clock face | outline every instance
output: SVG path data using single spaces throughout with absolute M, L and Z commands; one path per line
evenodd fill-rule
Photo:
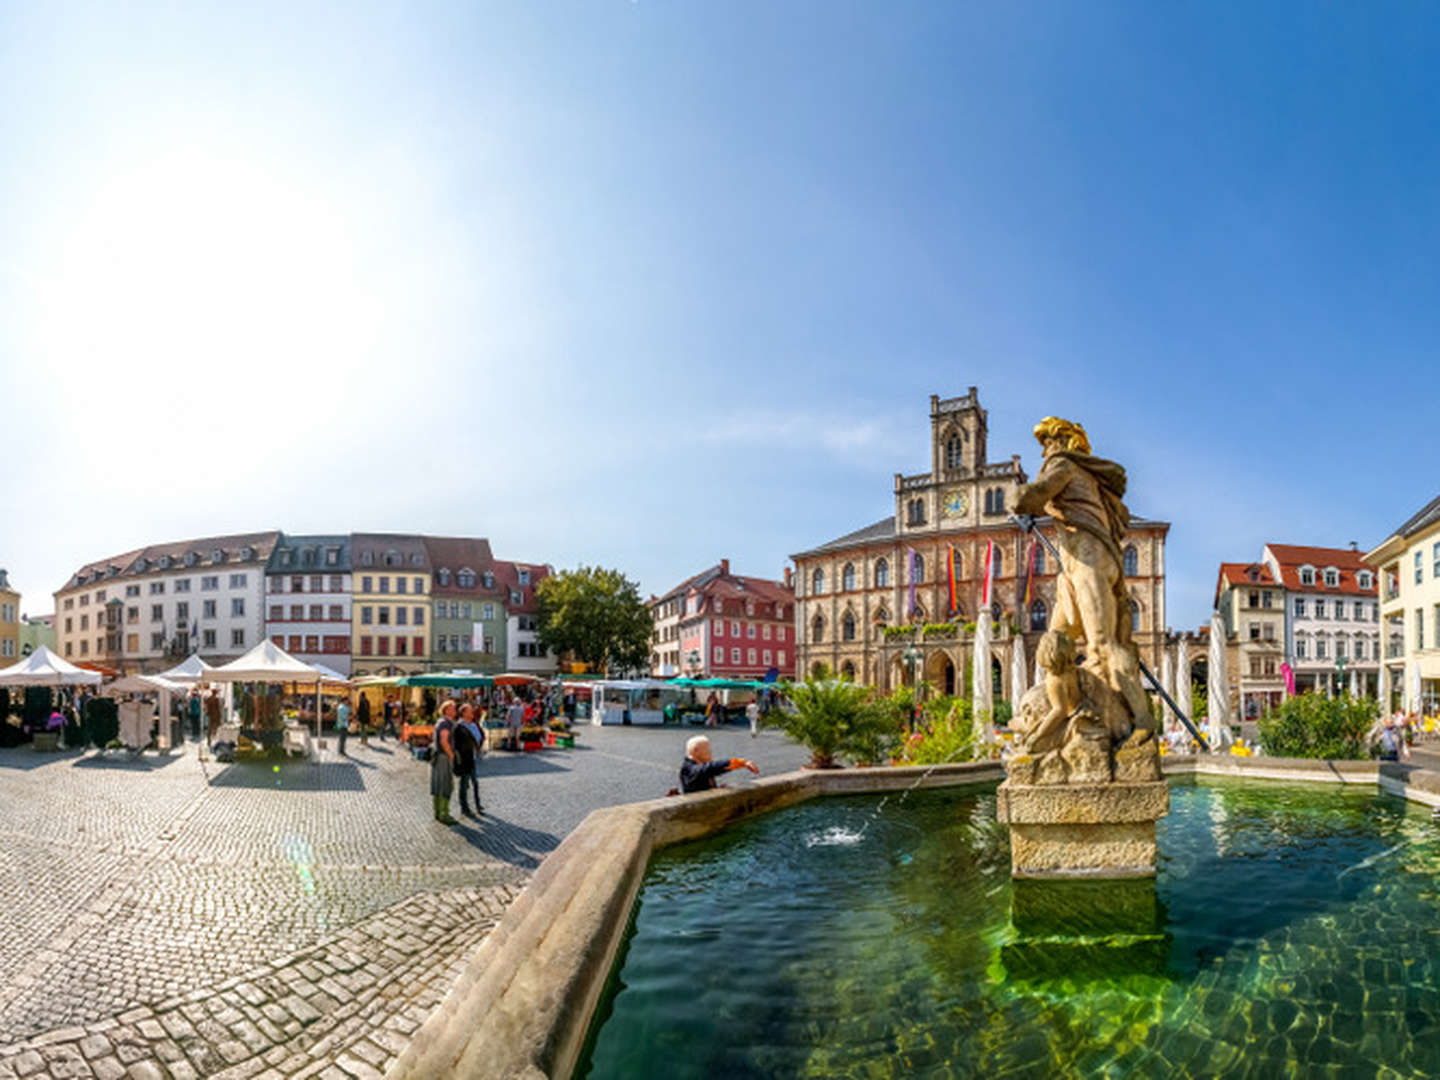
M 954 490 L 945 494 L 942 503 L 943 514 L 947 517 L 962 517 L 968 509 L 968 498 L 965 492 L 958 490 Z

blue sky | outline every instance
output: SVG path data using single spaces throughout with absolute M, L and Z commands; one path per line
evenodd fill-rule
M 77 564 L 146 542 L 250 528 L 407 530 L 486 535 L 506 558 L 619 566 L 656 591 L 726 555 L 738 571 L 778 576 L 786 556 L 889 514 L 892 473 L 925 467 L 928 395 L 978 386 L 990 413 L 992 455 L 1038 464 L 1029 427 L 1051 412 L 1085 422 L 1098 452 L 1128 464 L 1134 511 L 1171 521 L 1169 607 L 1175 627 L 1206 619 L 1218 561 L 1255 557 L 1264 541 L 1370 546 L 1437 492 L 1425 446 L 1440 400 L 1433 386 L 1440 226 L 1440 23 L 1430 5 L 697 3 L 590 1 L 534 4 L 12 5 L 0 9 L 0 390 L 12 453 L 0 489 L 8 513 L 0 557 L 36 612 Z

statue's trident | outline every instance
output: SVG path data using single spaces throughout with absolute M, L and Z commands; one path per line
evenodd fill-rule
M 1137 662 L 1142 673 L 1156 690 L 1163 701 L 1182 723 L 1203 751 L 1209 752 L 1209 746 L 1202 734 L 1187 716 L 1180 710 L 1166 690 L 1137 655 Z M 1022 533 L 1031 534 L 1038 538 L 1054 559 L 1058 569 L 1063 570 L 1063 561 L 1057 548 L 1043 532 L 1035 526 L 1035 520 L 1032 515 L 1011 515 L 1009 519 L 1021 529 Z

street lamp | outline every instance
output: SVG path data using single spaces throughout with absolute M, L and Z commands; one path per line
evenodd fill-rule
M 921 653 L 912 642 L 906 648 L 902 655 L 902 659 L 909 667 L 911 679 L 911 685 L 915 693 L 914 705 L 911 716 L 911 726 L 912 732 L 920 700 L 920 690 L 916 670 L 922 658 Z

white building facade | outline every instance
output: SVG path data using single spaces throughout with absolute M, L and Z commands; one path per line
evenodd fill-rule
M 279 533 L 273 531 L 198 539 L 152 546 L 84 567 L 56 594 L 56 648 L 68 660 L 90 662 L 127 672 L 162 671 L 196 650 L 208 663 L 224 663 L 241 655 L 261 640 L 265 628 L 262 602 L 266 563 Z
M 307 663 L 320 663 L 348 677 L 351 672 L 352 615 L 352 580 L 349 535 L 294 535 L 281 533 L 265 570 L 265 634 L 278 646 Z

